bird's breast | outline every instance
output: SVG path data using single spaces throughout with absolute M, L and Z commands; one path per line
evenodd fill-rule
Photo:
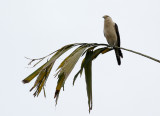
M 104 34 L 107 40 L 108 44 L 113 46 L 116 45 L 117 41 L 117 37 L 114 27 L 110 26 L 105 27 L 104 25 Z

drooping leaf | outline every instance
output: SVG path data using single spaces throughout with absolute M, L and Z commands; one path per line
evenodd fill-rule
M 80 74 L 81 77 L 83 71 L 84 65 L 84 63 L 85 59 L 83 59 L 81 64 L 81 68 L 80 69 L 74 77 L 73 82 L 73 86 L 75 82 L 79 74 Z
M 92 60 L 92 57 L 89 58 L 91 59 L 85 59 L 85 58 L 82 60 L 81 67 L 80 69 L 74 77 L 73 82 L 73 86 L 75 82 L 75 81 L 80 73 L 80 77 L 82 74 L 82 72 L 85 65 L 87 64 L 88 60 Z M 92 46 L 94 47 L 90 47 L 86 50 L 85 51 L 82 55 L 85 55 L 83 54 L 87 53 L 87 51 L 91 51 L 97 46 Z
M 31 74 L 23 80 L 21 81 L 25 84 L 26 83 L 28 83 L 36 77 L 42 69 L 45 64 L 43 65 Z
M 97 49 L 93 52 L 92 59 L 95 59 L 101 52 L 103 54 L 110 51 L 111 50 L 113 50 L 107 47 L 103 47 L 105 48 L 101 48 Z
M 36 90 L 34 94 L 32 95 L 37 96 L 38 96 L 42 89 L 42 87 L 45 92 L 44 86 L 45 82 L 46 82 L 48 77 L 53 65 L 53 63 L 50 65 L 45 69 L 41 70 L 41 72 L 39 72 L 39 74 L 36 80 L 34 86 L 29 90 L 32 91 L 36 86 Z M 45 93 L 44 91 L 44 95 L 45 97 Z
M 81 46 L 79 47 L 75 50 L 65 59 L 64 60 L 60 65 L 59 67 L 58 76 L 58 80 L 55 94 L 56 102 L 58 99 L 59 93 L 65 82 L 67 78 L 77 62 L 80 57 L 85 50 L 87 46 Z
M 71 45 L 67 45 L 58 50 L 55 55 L 52 56 L 50 60 L 35 71 L 30 75 L 23 80 L 21 81 L 24 83 L 28 83 L 39 74 L 39 71 L 40 73 L 42 69 L 44 69 L 52 63 L 54 64 L 55 60 L 61 56 L 61 55 L 74 46 L 74 44 L 69 44 Z
M 84 65 L 85 75 L 86 86 L 88 99 L 89 113 L 91 109 L 92 111 L 92 60 L 90 60 L 92 56 L 93 52 L 94 51 L 87 51 L 85 59 L 87 61 L 85 67 Z
M 42 70 L 36 80 L 34 86 L 29 90 L 32 91 L 36 86 L 37 88 L 38 91 L 38 87 L 39 87 L 42 82 L 43 79 L 45 75 L 45 70 Z M 38 95 L 38 92 L 37 90 L 36 92 L 35 91 L 34 96 Z
M 103 54 L 108 52 L 112 50 L 113 50 L 113 49 L 106 47 L 101 53 Z
M 32 91 L 35 87 L 37 88 L 34 94 L 34 96 L 38 96 L 42 89 L 42 87 L 44 91 L 44 84 L 45 84 L 47 79 L 54 64 L 57 59 L 58 58 L 67 51 L 74 46 L 76 45 L 74 44 L 69 44 L 71 45 L 67 45 L 63 47 L 57 51 L 56 52 L 50 59 L 50 60 L 45 63 L 44 65 L 39 68 L 34 72 L 22 81 L 23 83 L 27 83 L 31 81 L 31 80 L 37 76 L 38 76 L 36 80 L 34 86 L 29 90 Z
M 73 82 L 73 86 L 75 82 L 75 81 L 77 78 L 81 71 L 81 68 L 74 77 Z
M 37 93 L 37 97 L 38 96 L 42 89 L 42 87 L 44 92 L 44 96 L 46 96 L 45 91 L 45 90 L 44 86 L 47 80 L 53 65 L 53 62 L 51 65 L 46 68 L 44 77 L 43 78 L 41 82 L 37 88 L 36 93 Z
M 92 47 L 90 48 L 89 48 L 85 51 L 86 55 L 86 56 L 83 60 L 81 64 L 81 68 L 75 76 L 73 80 L 73 86 L 74 84 L 76 79 L 80 73 L 82 73 L 84 67 L 85 73 L 86 85 L 87 91 L 88 101 L 89 111 L 89 113 L 92 108 L 92 60 L 94 59 L 101 53 L 103 54 L 111 50 L 112 49 L 110 49 L 106 47 L 97 49 L 93 51 L 93 49 L 96 47 Z
M 73 86 L 75 82 L 75 81 L 79 74 L 82 75 L 83 70 L 84 68 L 85 74 L 86 89 L 87 91 L 88 101 L 89 113 L 92 108 L 92 60 L 96 58 L 99 54 L 103 54 L 113 49 L 106 47 L 105 47 L 94 50 L 95 48 L 99 46 L 98 44 L 94 43 L 89 44 L 85 43 L 75 43 L 77 44 L 73 44 L 67 45 L 58 50 L 54 52 L 54 55 L 50 58 L 48 62 L 47 62 L 26 78 L 23 81 L 23 83 L 27 83 L 29 82 L 37 76 L 37 78 L 35 82 L 33 87 L 31 89 L 32 91 L 35 87 L 36 89 L 34 96 L 38 96 L 42 89 L 43 89 L 44 93 L 44 96 L 46 96 L 45 93 L 45 89 L 44 87 L 51 70 L 56 60 L 63 54 L 70 49 L 75 46 L 80 46 L 75 50 L 67 57 L 63 60 L 61 64 L 57 67 L 58 73 L 57 71 L 58 79 L 55 94 L 54 98 L 56 99 L 56 105 L 57 103 L 60 91 L 63 86 L 64 89 L 64 85 L 66 80 L 73 69 L 75 65 L 79 59 L 82 55 L 85 55 L 85 57 L 82 62 L 80 70 L 78 71 L 73 80 Z
M 58 100 L 60 90 L 65 80 L 64 81 L 65 77 L 64 72 L 62 74 L 61 72 L 58 76 L 58 80 L 56 89 L 55 93 L 54 98 L 56 98 L 56 105 Z
M 63 54 L 73 47 L 74 46 L 76 45 L 74 44 L 69 44 L 71 45 L 67 45 L 58 50 L 55 54 L 55 55 L 52 56 L 48 62 L 44 65 L 43 69 L 44 69 L 50 65 L 50 64 L 55 62 L 57 59 L 58 58 Z
M 68 59 L 72 57 L 74 54 L 75 56 L 75 52 L 76 54 L 80 49 L 85 48 L 85 49 L 89 46 L 83 45 L 79 47 L 75 50 L 67 57 L 64 59 L 58 67 L 57 70 L 64 66 L 68 61 Z M 85 53 L 83 52 L 86 50 L 84 50 L 80 56 Z

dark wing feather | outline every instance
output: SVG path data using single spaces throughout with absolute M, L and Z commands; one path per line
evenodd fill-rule
M 118 28 L 118 26 L 115 22 L 115 29 L 117 37 L 117 46 L 120 47 L 120 36 Z M 120 55 L 123 59 L 123 55 L 120 49 L 118 49 L 119 57 Z
M 120 46 L 120 36 L 118 28 L 118 26 L 115 22 L 115 29 L 117 36 L 117 44 L 119 48 Z

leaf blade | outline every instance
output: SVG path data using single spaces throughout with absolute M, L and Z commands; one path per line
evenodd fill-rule
M 59 57 L 70 49 L 74 46 L 76 45 L 74 44 L 70 44 L 68 45 L 67 45 L 58 50 L 50 59 L 44 66 L 43 69 L 44 69 L 50 65 L 50 64 L 55 62 Z
M 81 46 L 79 47 L 72 52 L 67 58 L 66 56 L 66 60 L 65 58 L 63 62 L 62 60 L 62 62 L 59 67 L 60 67 L 60 71 L 59 69 L 58 74 L 59 72 L 58 76 L 58 80 L 56 89 L 55 94 L 56 102 L 57 102 L 60 91 L 62 87 L 63 87 L 66 80 L 69 75 L 77 62 L 78 61 L 80 57 L 83 53 L 87 46 Z
M 93 53 L 93 51 L 89 51 L 91 50 L 87 51 L 85 59 L 87 61 L 85 67 L 84 65 L 85 75 L 86 87 L 88 99 L 88 103 L 89 111 L 89 113 L 91 109 L 92 111 L 92 62 L 91 58 Z
M 40 67 L 35 71 L 23 80 L 21 81 L 25 84 L 26 83 L 28 83 L 36 77 L 39 73 L 45 64 Z

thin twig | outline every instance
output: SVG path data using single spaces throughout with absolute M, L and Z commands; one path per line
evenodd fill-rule
M 147 55 L 141 53 L 133 50 L 128 49 L 121 47 L 116 46 L 113 48 L 116 48 L 123 49 L 123 50 L 131 52 L 142 56 L 157 62 L 160 63 L 160 60 L 157 59 Z M 107 44 L 96 44 L 99 45 L 106 46 L 109 47 L 113 47 Z
M 159 63 L 160 63 L 160 60 L 157 59 L 147 55 L 143 54 L 139 52 L 138 52 L 128 49 L 120 47 L 115 47 L 118 48 L 131 52 L 142 56 L 155 61 Z
M 27 59 L 32 60 L 27 64 L 29 65 L 33 64 L 31 63 L 38 60 L 40 60 L 35 64 L 32 66 L 34 67 L 47 57 L 48 57 L 58 51 L 59 49 L 43 57 L 39 58 L 31 59 L 33 58 L 24 57 Z

